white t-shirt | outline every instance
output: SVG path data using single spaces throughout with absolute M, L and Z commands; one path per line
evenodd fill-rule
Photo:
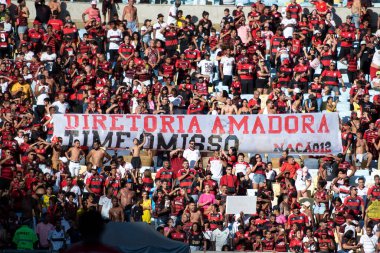
M 57 57 L 57 55 L 55 53 L 49 54 L 45 52 L 43 53 L 42 54 L 40 60 L 43 61 L 55 61 Z
M 124 177 L 127 172 L 132 170 L 133 168 L 132 164 L 128 162 L 126 162 L 124 166 L 120 165 L 117 171 L 117 172 L 120 176 L 121 178 L 125 178 Z
M 8 90 L 9 85 L 8 82 L 3 82 L 5 83 L 0 83 L 1 88 L 1 92 L 4 93 Z
M 44 105 L 44 100 L 45 98 L 49 98 L 49 95 L 48 94 L 50 89 L 48 85 L 39 85 L 38 89 L 39 93 L 43 88 L 44 87 L 45 87 L 45 91 L 38 96 L 37 99 L 36 104 L 39 105 Z
M 231 57 L 223 56 L 221 59 L 220 64 L 224 65 L 223 66 L 223 75 L 230 76 L 232 76 L 233 66 L 233 65 L 235 61 L 233 57 Z
M 373 253 L 377 251 L 375 249 L 378 241 L 378 237 L 376 235 L 372 235 L 370 238 L 368 235 L 362 235 L 360 239 L 360 243 L 363 245 L 363 249 L 364 253 Z
M 317 238 L 315 237 L 313 237 L 314 243 L 308 247 L 306 248 L 310 251 L 316 251 L 317 245 Z M 305 243 L 309 242 L 311 240 L 307 237 L 304 237 L 302 242 Z
M 288 19 L 286 17 L 282 20 L 281 24 L 285 26 L 289 25 L 293 25 L 293 27 L 288 27 L 284 28 L 283 33 L 283 34 L 285 38 L 289 38 L 293 36 L 294 27 L 297 23 L 297 22 L 294 18 Z
M 102 206 L 101 215 L 104 219 L 109 219 L 109 211 L 112 207 L 112 199 L 107 197 L 107 196 L 104 195 L 100 197 L 99 202 L 99 206 Z
M 211 171 L 213 175 L 212 176 L 213 179 L 220 179 L 223 175 L 223 164 L 221 160 L 220 159 L 216 159 L 210 158 L 209 162 L 210 166 L 210 171 Z
M 212 234 L 211 241 L 215 241 L 215 250 L 217 251 L 221 251 L 223 246 L 227 244 L 228 244 L 228 240 L 230 232 L 228 228 L 226 228 L 223 230 L 222 231 L 218 228 L 212 232 Z
M 111 50 L 115 50 L 119 49 L 120 42 L 121 42 L 123 37 L 122 32 L 118 29 L 115 30 L 111 29 L 112 30 L 108 30 L 107 35 L 107 39 L 109 39 L 109 49 Z
M 167 24 L 171 25 L 169 24 L 173 23 L 175 25 L 177 21 L 176 19 L 171 16 L 177 17 L 178 9 L 175 5 L 174 5 L 170 7 L 169 13 L 167 21 Z
M 75 194 L 76 195 L 73 202 L 79 205 L 78 198 L 79 195 L 81 195 L 81 191 L 79 187 L 77 185 L 73 185 L 70 190 L 68 186 L 63 187 L 62 190 L 66 192 L 71 192 Z
M 67 102 L 61 103 L 60 101 L 56 101 L 51 105 L 54 106 L 56 108 L 56 112 L 61 114 L 65 114 L 66 112 L 69 108 L 69 106 Z
M 205 75 L 212 76 L 214 72 L 213 66 L 214 68 L 214 62 L 210 60 L 202 59 L 198 64 L 199 69 L 200 68 L 202 76 L 203 75 Z
M 146 32 L 148 29 L 148 27 L 144 26 L 141 27 L 141 35 L 142 33 L 142 32 Z M 147 38 L 151 37 L 152 29 L 151 32 L 146 33 L 143 37 L 142 35 L 143 38 L 147 37 Z
M 166 28 L 168 26 L 167 23 L 163 22 L 164 23 L 155 23 L 153 26 L 153 28 L 155 32 L 155 38 L 162 41 L 165 41 L 165 37 L 164 36 L 160 31 L 162 28 Z
M 188 148 L 184 151 L 183 156 L 189 162 L 190 168 L 193 168 L 196 163 L 200 158 L 201 156 L 199 150 L 196 149 L 192 150 Z
M 378 66 L 380 66 L 380 50 L 376 50 L 373 56 L 372 63 Z

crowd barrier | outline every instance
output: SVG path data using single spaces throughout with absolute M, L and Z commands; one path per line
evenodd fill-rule
M 228 8 L 232 11 L 236 7 L 233 5 L 201 5 L 196 8 L 192 5 L 181 5 L 180 9 L 183 10 L 184 15 L 192 14 L 194 23 L 195 23 L 202 18 L 202 12 L 205 11 L 209 12 L 209 19 L 218 27 L 221 20 L 224 15 L 224 9 Z M 159 13 L 161 13 L 167 18 L 171 4 L 135 4 L 138 11 L 138 17 L 140 24 L 146 19 L 152 19 L 154 24 L 156 22 L 156 18 Z M 61 5 L 62 10 L 61 15 L 62 17 L 69 13 L 73 21 L 78 23 L 82 23 L 82 13 L 91 6 L 89 2 L 62 2 Z M 339 25 L 343 22 L 345 22 L 345 17 L 351 14 L 350 9 L 342 7 L 334 7 L 333 10 L 335 22 Z M 377 22 L 380 11 L 380 8 L 374 7 L 368 9 L 371 15 L 373 23 L 373 27 L 377 27 Z M 34 1 L 27 0 L 26 3 L 30 11 L 30 21 L 33 21 L 36 15 L 34 4 Z M 118 12 L 120 17 L 126 4 L 120 2 Z M 304 13 L 308 14 L 315 8 L 311 6 L 309 7 L 304 7 Z M 246 6 L 243 11 L 247 14 L 250 12 L 251 8 Z M 97 5 L 101 10 L 101 3 Z M 279 11 L 283 11 L 281 7 Z

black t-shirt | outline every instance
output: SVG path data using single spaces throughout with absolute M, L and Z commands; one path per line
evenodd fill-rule
M 321 167 L 326 170 L 326 181 L 331 181 L 338 176 L 338 164 L 337 162 L 327 163 L 327 162 Z
M 131 209 L 131 217 L 133 217 L 133 220 L 136 221 L 142 221 L 143 209 L 140 205 L 134 205 Z

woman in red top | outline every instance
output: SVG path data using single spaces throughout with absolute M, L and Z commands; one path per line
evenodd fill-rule
M 223 149 L 222 152 L 222 157 L 227 160 L 227 164 L 231 166 L 233 166 L 233 165 L 237 160 L 237 151 L 235 147 L 230 147 L 227 154 L 226 154 Z
M 19 5 L 17 8 L 17 18 L 16 22 L 18 27 L 18 30 L 19 38 L 23 38 L 23 35 L 26 31 L 28 27 L 29 10 L 26 4 L 25 0 L 18 0 Z
M 294 238 L 290 241 L 289 248 L 290 246 L 290 251 L 295 253 L 296 252 L 303 252 L 303 243 L 302 241 L 303 235 L 301 231 L 297 231 Z

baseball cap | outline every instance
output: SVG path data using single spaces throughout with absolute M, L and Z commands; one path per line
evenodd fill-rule
M 238 7 L 242 7 L 245 6 L 241 3 L 237 3 L 236 6 Z
M 91 0 L 91 5 L 96 5 L 98 3 L 96 2 L 98 1 L 94 0 L 92 2 Z
M 321 35 L 321 31 L 317 30 L 315 30 L 313 34 L 315 35 L 316 34 L 320 33 Z

